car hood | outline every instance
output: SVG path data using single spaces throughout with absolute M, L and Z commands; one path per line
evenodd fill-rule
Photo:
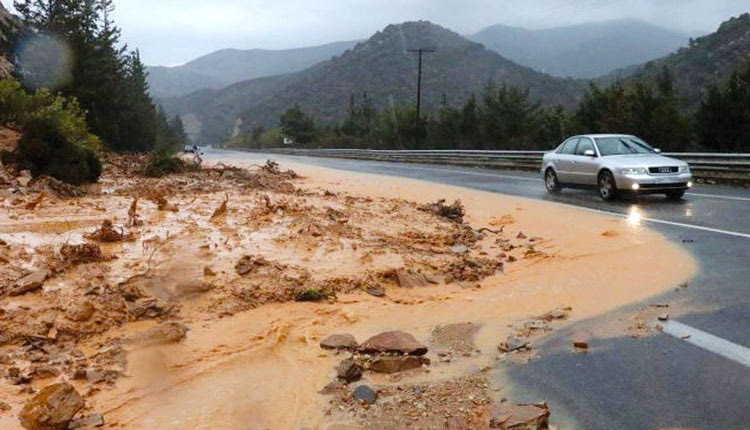
M 619 155 L 603 157 L 607 164 L 611 164 L 620 167 L 651 167 L 674 166 L 682 166 L 688 164 L 683 161 L 661 155 L 653 154 L 633 154 L 631 155 Z

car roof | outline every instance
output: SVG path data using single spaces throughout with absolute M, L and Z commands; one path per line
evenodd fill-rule
M 633 135 L 621 134 L 588 134 L 584 135 L 577 136 L 575 137 L 580 137 L 599 138 L 605 138 L 626 137 L 634 137 Z

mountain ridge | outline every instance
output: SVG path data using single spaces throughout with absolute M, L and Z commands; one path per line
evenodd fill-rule
M 518 63 L 559 77 L 594 78 L 633 64 L 638 64 L 664 56 L 686 44 L 691 36 L 670 30 L 636 19 L 621 19 L 534 30 L 500 24 L 487 27 L 466 37 L 483 45 Z
M 179 66 L 148 66 L 149 83 L 153 96 L 160 98 L 184 95 L 200 89 L 218 89 L 242 81 L 257 78 L 291 73 L 302 70 L 341 53 L 354 46 L 358 42 L 352 41 L 343 41 L 314 46 L 288 49 L 274 50 L 256 48 L 247 50 L 231 48 L 222 49 L 199 57 Z

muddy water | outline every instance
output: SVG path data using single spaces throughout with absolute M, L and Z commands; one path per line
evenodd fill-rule
M 400 382 L 448 379 L 490 364 L 499 341 L 508 334 L 508 324 L 563 306 L 573 307 L 571 322 L 616 309 L 625 304 L 651 297 L 690 279 L 697 267 L 689 255 L 654 232 L 626 220 L 614 219 L 569 207 L 416 181 L 285 164 L 306 176 L 305 187 L 366 196 L 396 197 L 424 203 L 442 198 L 463 200 L 468 214 L 466 220 L 476 227 L 491 226 L 502 215 L 511 215 L 515 222 L 505 227 L 512 238 L 519 232 L 544 238 L 543 249 L 551 257 L 541 260 L 523 260 L 509 266 L 505 274 L 488 278 L 478 286 L 467 288 L 445 285 L 424 289 L 388 291 L 390 301 L 359 294 L 339 296 L 335 304 L 308 304 L 290 303 L 269 305 L 220 320 L 193 323 L 187 340 L 180 344 L 131 352 L 129 377 L 120 381 L 116 390 L 103 392 L 92 399 L 92 406 L 104 413 L 109 422 L 130 429 L 243 428 L 326 428 L 324 410 L 327 400 L 316 392 L 332 379 L 334 365 L 343 358 L 324 353 L 317 345 L 321 338 L 335 332 L 351 332 L 359 341 L 385 330 L 399 329 L 410 332 L 427 344 L 432 326 L 457 322 L 474 322 L 481 325 L 476 344 L 483 354 L 462 364 L 431 366 L 430 372 L 412 374 Z M 327 270 L 350 274 L 352 267 L 344 260 L 307 255 L 303 258 L 320 258 Z M 366 375 L 372 383 L 390 383 L 387 379 Z M 295 259 L 295 251 L 282 254 L 287 262 Z

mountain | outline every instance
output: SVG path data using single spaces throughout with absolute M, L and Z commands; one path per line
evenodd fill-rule
M 675 91 L 684 98 L 684 104 L 688 107 L 697 107 L 711 86 L 723 82 L 730 73 L 750 61 L 750 12 L 723 22 L 717 31 L 708 35 L 690 40 L 689 45 L 666 57 L 639 65 L 618 70 L 599 80 L 602 84 L 619 79 L 627 85 L 637 82 L 653 82 L 666 67 L 674 78 Z
M 416 55 L 408 50 L 419 48 L 432 48 L 437 52 L 425 54 L 424 60 L 422 101 L 426 109 L 435 109 L 444 100 L 451 105 L 462 102 L 472 93 L 479 93 L 490 82 L 528 88 L 533 98 L 551 104 L 573 105 L 581 92 L 581 85 L 573 80 L 556 78 L 517 64 L 488 49 L 449 30 L 426 21 L 421 21 L 389 26 L 340 56 L 307 70 L 292 83 L 266 101 L 246 111 L 242 116 L 244 124 L 270 124 L 278 121 L 279 115 L 296 103 L 321 122 L 340 121 L 345 117 L 350 97 L 355 94 L 367 93 L 378 108 L 394 103 L 412 103 L 415 96 L 417 74 Z
M 195 142 L 206 144 L 213 144 L 224 140 L 231 134 L 239 114 L 243 111 L 259 104 L 294 81 L 296 74 L 290 74 L 253 79 L 233 84 L 225 88 L 200 90 L 184 96 L 160 99 L 160 103 L 170 115 L 180 115 L 183 120 L 187 135 Z
M 248 50 L 226 49 L 214 52 L 198 58 L 183 65 L 174 67 L 154 66 L 148 68 L 150 86 L 152 95 L 158 98 L 183 95 L 201 89 L 218 89 L 237 82 L 260 77 L 292 73 L 306 68 L 340 54 L 354 46 L 358 42 L 352 41 L 345 41 L 310 47 L 284 50 L 268 50 L 258 49 Z
M 523 65 L 557 76 L 567 76 L 577 78 L 594 78 L 633 64 L 638 64 L 664 56 L 676 50 L 688 42 L 689 36 L 668 30 L 637 20 L 617 20 L 548 29 L 535 30 L 499 25 L 488 27 L 468 37 L 472 40 L 478 42 L 508 58 Z
M 351 96 L 367 92 L 377 108 L 388 105 L 412 103 L 415 96 L 417 74 L 416 57 L 408 49 L 421 48 L 434 48 L 436 53 L 424 54 L 422 105 L 428 110 L 438 107 L 443 99 L 452 104 L 463 102 L 472 92 L 479 93 L 491 80 L 499 85 L 506 84 L 529 88 L 533 98 L 552 104 L 574 105 L 582 91 L 582 84 L 571 79 L 555 78 L 519 65 L 449 30 L 425 21 L 390 26 L 341 55 L 300 72 L 269 78 L 246 81 L 220 91 L 165 100 L 165 107 L 172 113 L 189 113 L 201 125 L 200 142 L 214 143 L 229 135 L 235 125 L 241 124 L 244 132 L 256 125 L 276 126 L 283 112 L 296 104 L 309 113 L 320 123 L 339 121 L 345 117 Z

